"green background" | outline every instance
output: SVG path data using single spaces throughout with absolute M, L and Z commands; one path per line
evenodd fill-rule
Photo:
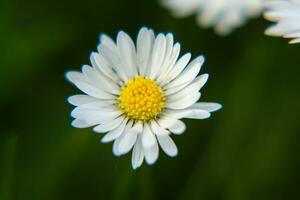
M 260 18 L 251 21 L 228 37 L 219 37 L 210 29 L 202 29 L 196 26 L 194 17 L 182 19 L 175 19 L 155 1 L 151 0 L 94 0 L 76 1 L 30 0 L 24 1 L 0 0 L 0 107 L 1 111 L 0 142 L 0 200 L 124 199 L 229 200 L 271 200 L 300 199 L 299 115 L 300 111 L 300 45 L 288 45 L 285 39 L 264 36 L 263 31 L 270 23 Z M 151 27 L 157 32 L 172 32 L 182 46 L 182 52 L 191 52 L 194 57 L 203 53 L 207 59 L 202 71 L 210 74 L 210 80 L 203 90 L 203 101 L 215 101 L 223 104 L 224 108 L 207 120 L 185 120 L 188 128 L 185 134 L 173 137 L 179 149 L 179 155 L 175 158 L 169 158 L 161 151 L 158 162 L 153 166 L 144 165 L 136 171 L 131 170 L 131 154 L 118 158 L 112 155 L 111 144 L 100 144 L 101 135 L 93 133 L 91 129 L 75 129 L 70 126 L 71 119 L 70 112 L 72 108 L 66 101 L 67 97 L 80 92 L 66 81 L 64 75 L 67 70 L 79 70 L 81 65 L 89 63 L 89 54 L 97 48 L 99 33 L 107 33 L 114 38 L 119 30 L 126 30 L 134 39 L 141 26 Z

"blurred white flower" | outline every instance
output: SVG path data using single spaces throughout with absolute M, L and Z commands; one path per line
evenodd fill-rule
M 114 141 L 113 148 L 113 153 L 118 156 L 128 153 L 132 148 L 132 167 L 136 170 L 143 163 L 144 157 L 148 164 L 153 164 L 157 160 L 159 153 L 159 145 L 166 154 L 172 157 L 177 155 L 177 148 L 170 136 L 172 134 L 182 134 L 186 129 L 185 125 L 180 119 L 184 118 L 203 119 L 209 118 L 212 112 L 221 108 L 221 104 L 213 103 L 197 102 L 200 97 L 200 90 L 205 84 L 208 79 L 208 74 L 198 75 L 204 60 L 202 55 L 190 62 L 192 54 L 188 53 L 179 58 L 180 50 L 180 44 L 174 42 L 172 33 L 155 35 L 153 31 L 143 27 L 138 34 L 136 46 L 128 35 L 123 31 L 119 32 L 116 43 L 106 35 L 101 36 L 97 54 L 92 52 L 91 59 L 92 66 L 84 65 L 81 72 L 72 71 L 67 73 L 67 78 L 86 94 L 73 95 L 67 100 L 76 107 L 70 115 L 76 119 L 72 122 L 73 127 L 84 128 L 95 126 L 93 131 L 107 134 L 101 139 L 104 143 Z
M 232 32 L 233 29 L 242 25 L 246 22 L 248 18 L 255 17 L 261 14 L 263 7 L 263 0 L 161 0 L 163 5 L 171 10 L 174 16 L 179 17 L 185 17 L 193 14 L 197 14 L 197 22 L 199 26 L 206 27 L 214 27 L 216 32 L 221 35 L 226 35 Z
M 266 7 L 267 9 L 264 14 L 264 17 L 269 20 L 275 22 L 277 22 L 277 24 L 273 25 L 266 30 L 265 33 L 266 35 L 273 36 L 288 38 L 295 38 L 289 42 L 292 43 L 300 43 L 300 0 L 287 0 L 285 1 L 271 1 L 266 3 Z

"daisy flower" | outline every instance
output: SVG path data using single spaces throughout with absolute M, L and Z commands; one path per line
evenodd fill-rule
M 273 36 L 288 38 L 295 38 L 289 42 L 292 43 L 300 43 L 300 0 L 288 0 L 286 1 L 271 1 L 266 3 L 267 10 L 265 11 L 264 16 L 266 19 L 277 23 L 266 30 L 265 33 L 266 35 Z
M 164 34 L 160 33 L 156 37 L 152 30 L 143 27 L 138 34 L 136 45 L 128 35 L 121 30 L 118 34 L 116 44 L 109 36 L 101 35 L 97 52 L 92 53 L 90 58 L 92 66 L 84 65 L 81 72 L 71 71 L 66 74 L 68 80 L 85 93 L 69 97 L 68 102 L 77 107 L 71 112 L 71 116 L 76 119 L 71 124 L 77 128 L 85 128 L 94 126 L 93 130 L 98 133 L 106 133 L 101 141 L 105 143 L 113 141 L 113 153 L 117 156 L 125 154 L 132 150 L 132 167 L 136 169 L 142 165 L 144 158 L 149 165 L 153 164 L 159 157 L 159 146 L 168 155 L 172 157 L 176 156 L 178 151 L 174 142 L 171 138 L 171 134 L 179 135 L 185 131 L 186 126 L 180 119 L 184 118 L 203 119 L 209 118 L 212 112 L 221 108 L 221 104 L 213 103 L 197 102 L 200 97 L 200 90 L 209 78 L 207 74 L 197 76 L 204 61 L 203 55 L 190 62 L 192 54 L 188 53 L 179 58 L 180 44 L 174 42 L 172 33 Z
M 196 20 L 199 26 L 206 27 L 214 27 L 215 31 L 220 35 L 226 35 L 232 32 L 232 30 L 244 24 L 248 18 L 255 17 L 261 13 L 263 6 L 262 2 L 265 0 L 161 0 L 163 5 L 171 10 L 172 14 L 176 17 L 185 17 L 194 14 L 198 15 L 197 16 Z

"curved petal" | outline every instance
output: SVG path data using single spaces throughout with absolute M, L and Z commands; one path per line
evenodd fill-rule
M 102 44 L 100 44 L 99 47 L 99 51 L 103 56 L 108 63 L 112 66 L 113 70 L 115 70 L 120 78 L 121 79 L 125 82 L 129 79 L 129 74 L 122 68 L 122 64 L 120 59 L 119 52 L 114 52 L 106 46 Z
M 133 130 L 139 133 L 142 133 L 143 131 L 143 122 L 139 121 L 135 122 L 134 126 L 132 128 Z
M 166 104 L 166 108 L 173 109 L 183 109 L 187 108 L 195 103 L 199 100 L 200 96 L 201 96 L 199 92 L 194 92 L 196 93 L 193 93 L 180 99 L 177 99 L 173 101 L 170 101 L 168 98 Z
M 204 75 L 202 76 L 201 76 L 196 79 L 190 84 L 183 89 L 174 94 L 170 95 L 167 96 L 168 101 L 173 102 L 180 100 L 191 94 L 196 93 L 203 87 L 206 82 L 208 78 L 208 75 Z M 206 78 L 201 78 L 204 77 Z
M 184 118 L 201 119 L 206 119 L 210 117 L 211 116 L 210 112 L 201 109 L 193 108 L 189 108 L 181 110 L 171 110 L 169 109 L 163 114 L 171 118 L 180 119 Z
M 141 142 L 141 136 L 139 133 L 136 144 L 134 146 L 132 153 L 132 161 L 131 159 L 133 169 L 136 169 L 142 165 L 144 159 L 144 155 Z
M 102 110 L 106 111 L 107 110 L 111 111 L 112 110 L 116 110 L 116 106 L 114 104 L 117 102 L 114 100 L 97 100 L 97 101 L 89 103 L 79 105 L 78 107 L 83 108 L 91 109 Z
M 132 148 L 136 142 L 138 133 L 136 131 L 130 130 L 128 132 L 124 133 L 124 135 L 121 140 L 118 146 L 118 151 L 122 153 L 123 154 L 125 154 L 129 152 Z
M 175 119 L 165 116 L 162 117 L 157 121 L 160 126 L 164 128 L 169 129 L 172 133 L 177 134 L 182 134 L 186 129 L 186 128 L 185 124 L 181 121 L 177 119 Z
M 178 150 L 176 145 L 172 139 L 169 135 L 170 134 L 161 134 L 157 135 L 157 138 L 160 145 L 162 149 L 167 155 L 171 157 L 175 157 L 178 153 Z
M 132 40 L 124 31 L 120 31 L 117 37 L 117 46 L 120 53 L 120 58 L 122 62 L 122 66 L 124 66 L 124 68 L 129 76 L 130 79 L 134 77 L 137 73 L 137 69 L 136 65 L 137 65 L 136 51 L 135 46 Z
M 105 34 L 101 34 L 99 40 L 100 38 L 100 43 L 101 43 L 108 47 L 111 51 L 115 52 L 119 51 L 117 49 L 117 47 L 114 41 L 109 36 Z
M 150 66 L 150 72 L 149 76 L 151 79 L 155 79 L 161 68 L 162 63 L 163 65 L 164 58 L 166 51 L 166 39 L 164 35 L 160 33 L 156 38 L 154 43 L 152 55 Z
M 91 124 L 87 123 L 84 119 L 76 118 L 78 119 L 74 119 L 71 124 L 73 127 L 78 128 L 87 128 L 93 126 L 93 124 Z
M 103 124 L 101 124 L 93 128 L 94 131 L 98 133 L 105 133 L 114 129 L 121 124 L 124 119 L 124 117 L 120 117 L 118 118 L 113 120 L 107 123 Z
M 174 66 L 179 56 L 180 52 L 180 45 L 181 44 L 177 43 L 173 46 L 172 51 L 170 58 L 163 64 L 166 65 L 160 73 L 156 80 L 157 82 L 160 86 L 165 86 L 162 84 L 164 84 L 168 76 L 169 72 Z
M 68 102 L 73 105 L 76 106 L 84 105 L 87 104 L 97 102 L 99 102 L 99 99 L 86 95 L 73 95 L 68 98 Z
M 98 69 L 101 72 L 107 77 L 112 80 L 116 83 L 119 83 L 120 81 L 120 79 L 118 75 L 113 70 L 113 66 L 107 62 L 103 55 L 99 53 L 92 53 L 90 57 L 91 62 L 94 68 Z
M 142 28 L 139 33 L 137 39 L 137 52 L 138 64 L 139 72 L 141 75 L 148 76 L 147 71 L 147 69 L 149 65 L 152 53 L 153 46 L 155 37 L 154 32 L 151 30 L 146 28 Z
M 76 84 L 78 82 L 87 82 L 87 81 L 83 75 L 82 73 L 75 71 L 68 71 L 66 74 L 67 81 L 68 79 L 71 83 Z
M 155 146 L 156 139 L 149 126 L 147 123 L 144 123 L 144 130 L 142 136 L 142 144 L 143 148 L 151 148 L 154 144 Z
M 156 79 L 158 78 L 168 70 L 168 67 L 170 63 L 172 60 L 172 56 L 174 44 L 174 40 L 173 35 L 172 33 L 168 33 L 165 37 L 166 37 L 166 48 L 164 57 L 163 62 L 159 70 L 159 72 L 155 78 Z
M 188 16 L 199 10 L 199 5 L 200 7 L 203 2 L 204 1 L 194 0 L 165 0 L 161 1 L 164 6 L 170 9 L 172 9 L 172 14 L 178 17 L 183 17 Z
M 189 62 L 191 58 L 191 53 L 186 53 L 186 54 L 182 56 L 170 70 L 171 71 L 167 72 L 167 76 L 165 78 L 162 83 L 163 86 L 168 83 L 170 82 L 178 76 L 183 70 L 187 65 Z
M 199 76 L 191 81 L 189 81 L 185 83 L 175 87 L 173 87 L 166 89 L 165 94 L 166 96 L 170 96 L 174 94 L 175 95 L 180 92 L 185 90 L 185 89 L 189 90 L 189 89 L 193 90 L 191 87 L 195 88 L 194 90 L 198 91 L 205 85 L 209 77 L 209 75 L 207 74 L 203 74 Z M 187 90 L 186 92 L 188 92 Z
M 107 133 L 102 139 L 101 142 L 106 143 L 110 142 L 114 140 L 120 136 L 124 131 L 128 120 L 128 118 L 124 119 L 122 123 L 116 128 Z
M 196 109 L 200 109 L 204 110 L 208 112 L 214 112 L 222 108 L 222 105 L 218 103 L 206 102 L 198 102 L 200 103 L 196 103 L 189 108 Z
M 98 88 L 97 88 L 94 86 L 85 82 L 76 82 L 76 84 L 75 84 L 80 90 L 89 95 L 96 98 L 103 99 L 115 99 L 115 96 L 104 91 Z
M 120 87 L 112 81 L 109 80 L 100 72 L 91 67 L 87 65 L 85 65 L 82 67 L 82 71 L 85 76 L 93 85 L 102 90 L 108 93 L 118 95 L 120 90 Z
M 116 156 L 121 156 L 122 154 L 123 153 L 119 152 L 118 147 L 121 140 L 121 136 L 119 137 L 115 140 L 114 139 L 113 148 L 113 154 Z
M 170 83 L 166 85 L 164 89 L 166 90 L 171 88 L 176 87 L 183 84 L 193 81 L 200 71 L 205 59 L 204 58 L 203 56 L 199 56 L 190 63 L 179 76 Z
M 76 118 L 87 118 L 89 116 L 94 114 L 98 112 L 102 112 L 101 111 L 100 109 L 82 108 L 84 107 L 76 107 L 72 110 L 71 115 L 71 117 Z
M 101 124 L 103 123 L 105 124 L 110 122 L 123 114 L 123 112 L 121 111 L 116 110 L 116 111 L 107 112 L 105 111 L 96 112 L 86 117 L 86 121 L 89 123 L 97 124 Z
M 163 128 L 160 126 L 159 125 L 155 120 L 153 120 L 150 122 L 151 128 L 152 130 L 155 135 L 160 135 L 169 134 L 169 130 L 168 132 L 165 128 Z
M 154 164 L 158 158 L 159 154 L 159 150 L 158 145 L 156 139 L 155 140 L 154 145 L 150 146 L 152 147 L 147 148 L 143 147 L 146 162 L 150 165 Z

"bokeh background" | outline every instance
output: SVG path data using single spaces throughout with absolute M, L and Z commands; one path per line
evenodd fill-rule
M 254 19 L 228 37 L 219 37 L 211 29 L 205 30 L 197 27 L 193 17 L 179 20 L 174 18 L 154 0 L 89 0 L 81 1 L 29 0 L 25 1 L 9 0 L 0 0 L 0 7 L 0 114 L 0 200 L 11 200 L 125 199 L 234 200 L 273 200 L 300 199 L 300 144 L 299 124 L 300 110 L 300 45 L 288 45 L 286 39 L 265 37 L 262 32 L 270 23 L 260 18 Z M 203 101 L 215 101 L 223 104 L 224 108 L 207 120 L 186 120 L 188 128 L 184 135 L 173 137 L 179 149 L 179 155 L 175 158 L 169 158 L 161 151 L 158 162 L 153 166 L 144 165 L 136 171 L 131 170 L 130 154 L 117 158 L 112 155 L 111 144 L 100 144 L 101 135 L 93 133 L 91 129 L 75 129 L 70 126 L 71 119 L 70 112 L 72 108 L 66 101 L 67 97 L 80 92 L 65 80 L 64 74 L 69 69 L 79 70 L 81 65 L 89 63 L 90 53 L 96 50 L 99 34 L 104 32 L 114 37 L 121 28 L 134 37 L 142 26 L 152 27 L 156 32 L 173 32 L 177 41 L 182 44 L 183 52 L 191 51 L 194 57 L 203 53 L 207 59 L 202 72 L 210 73 L 210 80 L 203 90 Z

